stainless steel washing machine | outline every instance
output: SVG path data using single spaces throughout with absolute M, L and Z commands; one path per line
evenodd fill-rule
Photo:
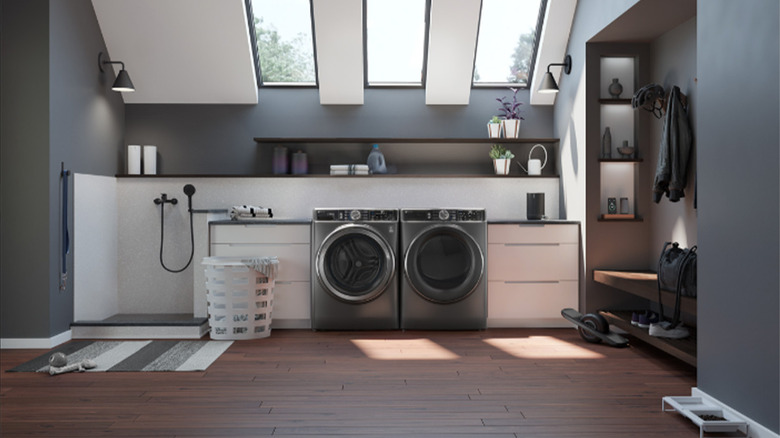
M 486 328 L 487 314 L 487 282 L 486 278 L 487 228 L 484 209 L 402 209 L 400 222 L 403 277 L 401 281 L 401 329 L 446 330 L 469 330 Z
M 316 330 L 379 330 L 399 328 L 399 273 L 397 260 L 399 215 L 396 209 L 315 209 L 313 227 L 312 284 L 312 328 Z

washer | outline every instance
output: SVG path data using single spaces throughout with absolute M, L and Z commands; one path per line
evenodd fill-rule
M 403 273 L 401 283 L 401 329 L 442 330 L 470 330 L 486 328 L 487 314 L 487 282 L 486 278 L 487 228 L 484 209 L 401 209 L 401 244 Z
M 379 330 L 399 328 L 399 272 L 397 259 L 399 214 L 397 209 L 315 209 L 313 227 L 312 284 L 312 328 L 316 330 Z

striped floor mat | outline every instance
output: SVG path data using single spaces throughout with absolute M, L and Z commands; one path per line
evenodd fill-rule
M 54 352 L 61 352 L 67 355 L 69 365 L 89 358 L 97 363 L 97 367 L 87 371 L 94 372 L 139 371 L 202 371 L 207 369 L 234 341 L 206 341 L 148 340 L 146 341 L 75 341 L 65 344 L 8 371 L 13 372 L 49 372 L 48 359 Z

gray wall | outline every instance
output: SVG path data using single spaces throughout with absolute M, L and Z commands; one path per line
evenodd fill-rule
M 101 78 L 97 64 L 97 53 L 105 49 L 90 0 L 2 1 L 2 208 L 1 321 L 2 338 L 48 338 L 68 330 L 73 317 L 72 277 L 65 291 L 59 291 L 60 251 L 60 162 L 74 172 L 113 175 L 118 169 L 124 114 L 121 97 L 110 91 L 111 78 Z M 71 200 L 69 208 L 72 225 L 72 177 L 70 183 Z M 72 275 L 72 256 L 68 256 L 69 271 Z M 77 237 L 73 235 L 71 225 L 71 245 Z
M 778 275 L 780 248 L 780 133 L 777 126 L 780 119 L 779 5 L 776 0 L 754 0 L 743 2 L 724 0 L 699 0 L 698 5 L 697 32 L 698 93 L 698 138 L 699 210 L 698 233 L 699 246 L 698 351 L 698 386 L 704 391 L 754 419 L 776 433 L 780 433 L 780 356 L 780 285 Z M 750 73 L 751 81 L 744 81 L 746 71 Z M 735 161 L 736 154 L 744 158 Z
M 373 138 L 485 137 L 487 120 L 498 112 L 496 98 L 511 95 L 508 89 L 472 89 L 470 104 L 466 106 L 426 106 L 422 89 L 367 89 L 363 106 L 320 106 L 317 89 L 260 89 L 258 105 L 127 105 L 126 110 L 126 144 L 152 144 L 158 147 L 158 174 L 233 174 L 254 175 L 271 173 L 272 146 L 259 146 L 253 141 L 253 137 L 364 137 Z M 528 90 L 521 90 L 517 97 L 524 103 L 521 136 L 531 138 L 552 137 L 552 107 L 530 107 Z M 463 149 L 474 145 L 453 145 L 451 149 L 443 152 L 442 160 L 454 159 Z M 368 150 L 363 149 L 359 156 L 364 160 Z M 345 152 L 344 158 L 354 158 Z M 321 149 L 329 145 L 315 145 Z M 485 154 L 485 163 L 491 163 Z
M 0 3 L 2 19 L 1 107 L 0 130 L 1 201 L 0 210 L 0 267 L 0 330 L 2 338 L 25 337 L 49 337 L 49 328 L 49 217 L 54 214 L 48 202 L 50 178 L 48 157 L 49 133 L 49 82 L 48 0 L 16 1 L 4 0 Z M 30 205 L 37 207 L 33 214 L 21 207 Z

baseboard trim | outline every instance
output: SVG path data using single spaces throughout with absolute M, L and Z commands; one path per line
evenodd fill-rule
M 72 333 L 70 329 L 64 332 L 49 338 L 4 338 L 0 339 L 0 349 L 50 349 L 69 341 L 72 339 Z
M 759 423 L 755 421 L 725 404 L 696 387 L 691 390 L 691 396 L 699 397 L 711 404 L 715 405 L 732 414 L 743 419 L 749 426 L 749 432 L 748 437 L 753 438 L 780 438 L 780 435 L 771 431 Z

